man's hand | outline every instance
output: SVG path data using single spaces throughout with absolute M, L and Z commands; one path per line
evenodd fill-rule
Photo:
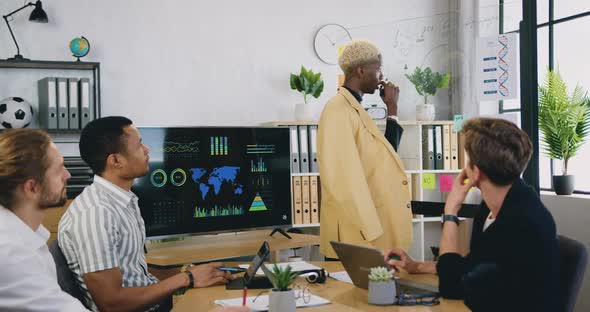
M 242 307 L 218 307 L 211 310 L 208 312 L 249 312 L 250 310 L 249 308 L 241 306 Z
M 400 92 L 399 87 L 395 86 L 394 84 L 390 82 L 382 81 L 381 84 L 384 90 L 384 95 L 381 97 L 387 107 L 388 111 L 388 115 L 393 115 L 397 116 L 399 93 Z
M 444 210 L 444 214 L 453 215 L 457 215 L 460 209 L 462 204 L 466 197 L 469 191 L 473 186 L 473 182 L 467 179 L 466 171 L 464 168 L 459 175 L 455 178 L 452 189 L 447 199 Z
M 388 265 L 398 271 L 402 269 L 409 273 L 419 273 L 419 263 L 413 260 L 405 251 L 401 249 L 394 248 L 390 250 L 385 254 L 385 260 Z M 390 260 L 391 256 L 397 256 L 400 260 L 391 259 Z
M 187 267 L 194 276 L 194 284 L 195 288 L 202 288 L 210 286 L 217 284 L 224 284 L 228 282 L 228 280 L 232 279 L 230 272 L 224 272 L 219 270 L 218 268 L 223 266 L 223 264 L 219 262 L 211 263 L 200 265 Z

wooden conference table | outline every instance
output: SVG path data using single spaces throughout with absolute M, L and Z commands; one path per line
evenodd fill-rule
M 455 312 L 470 311 L 461 300 L 456 300 L 440 299 L 441 304 L 434 306 L 376 306 L 368 304 L 367 290 L 357 288 L 353 285 L 328 278 L 327 282 L 323 284 L 309 284 L 301 277 L 295 282 L 303 287 L 307 286 L 313 295 L 317 295 L 331 301 L 328 305 L 298 309 L 302 311 L 336 311 L 340 312 L 353 311 L 404 311 L 411 312 L 450 311 Z M 240 297 L 242 296 L 242 290 L 226 290 L 224 286 L 216 286 L 207 288 L 188 290 L 185 294 L 179 297 L 176 302 L 172 311 L 177 312 L 200 311 L 207 311 L 215 307 L 214 301 L 220 299 L 226 299 Z M 438 279 L 436 275 L 415 275 L 401 274 L 402 277 L 433 285 L 438 284 Z M 312 264 L 323 268 L 330 272 L 336 272 L 344 270 L 340 262 L 313 262 Z M 257 295 L 262 290 L 250 290 L 248 294 L 250 296 Z M 225 265 L 237 265 L 237 263 L 228 263 Z

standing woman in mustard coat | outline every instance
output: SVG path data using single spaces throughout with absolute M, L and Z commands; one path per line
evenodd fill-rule
M 383 76 L 381 72 L 382 59 L 380 51 L 372 43 L 365 41 L 351 41 L 343 50 L 338 62 L 345 75 L 345 81 L 338 93 L 326 105 L 321 115 L 318 132 L 318 158 L 320 171 L 322 196 L 321 208 L 320 249 L 325 257 L 336 258 L 337 256 L 330 245 L 330 241 L 336 241 L 376 248 L 384 251 L 392 246 L 406 250 L 412 245 L 412 217 L 410 191 L 403 164 L 396 152 L 403 130 L 397 122 L 397 102 L 400 90 L 391 83 L 382 82 Z M 363 94 L 375 92 L 382 85 L 384 89 L 383 100 L 387 106 L 389 114 L 385 137 L 380 131 L 372 119 L 360 104 Z

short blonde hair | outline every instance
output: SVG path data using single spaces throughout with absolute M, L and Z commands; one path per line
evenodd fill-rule
M 48 160 L 47 151 L 52 142 L 51 138 L 45 131 L 30 129 L 7 129 L 0 136 L 0 205 L 10 210 L 14 202 L 16 189 L 28 180 L 33 179 L 41 184 L 50 165 Z
M 381 54 L 379 50 L 372 42 L 365 40 L 353 40 L 346 44 L 339 58 L 339 65 L 345 74 L 346 75 L 350 74 L 356 67 L 372 63 L 381 62 Z

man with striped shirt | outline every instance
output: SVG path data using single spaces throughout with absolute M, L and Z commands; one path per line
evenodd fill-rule
M 85 293 L 85 301 L 95 311 L 168 311 L 171 307 L 171 296 L 176 290 L 187 287 L 204 287 L 225 282 L 232 276 L 217 269 L 222 263 L 214 263 L 191 267 L 186 273 L 180 273 L 161 282 L 149 273 L 144 253 L 145 227 L 138 205 L 138 197 L 130 191 L 135 178 L 148 174 L 148 148 L 142 144 L 140 134 L 129 119 L 122 117 L 107 117 L 92 121 L 83 129 L 80 140 L 80 153 L 82 158 L 92 169 L 95 174 L 94 183 L 86 188 L 73 202 L 59 223 L 58 237 L 59 243 L 71 269 Z

